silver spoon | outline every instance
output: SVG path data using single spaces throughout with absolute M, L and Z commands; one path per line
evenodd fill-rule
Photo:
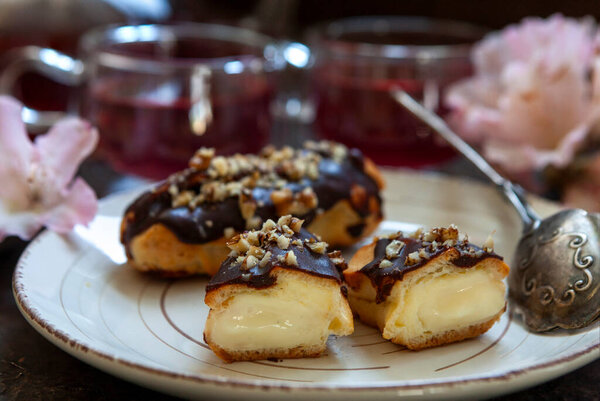
M 534 331 L 545 331 L 558 327 L 569 329 L 582 328 L 596 319 L 600 313 L 600 214 L 587 212 L 581 209 L 571 209 L 563 210 L 542 220 L 529 205 L 521 188 L 502 176 L 489 165 L 482 156 L 472 148 L 447 126 L 443 119 L 424 107 L 405 92 L 399 89 L 391 91 L 395 100 L 441 136 L 493 182 L 498 186 L 517 211 L 523 223 L 523 234 L 518 243 L 509 277 L 509 295 L 517 313 L 522 315 L 527 326 Z

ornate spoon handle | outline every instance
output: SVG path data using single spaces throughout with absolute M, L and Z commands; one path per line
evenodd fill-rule
M 526 200 L 522 189 L 501 175 L 476 151 L 448 127 L 444 120 L 431 111 L 427 109 L 404 91 L 400 89 L 395 89 L 390 92 L 395 100 L 433 130 L 446 140 L 449 144 L 466 158 L 493 182 L 496 184 L 516 209 L 524 224 L 524 231 L 529 231 L 540 223 L 540 218 L 530 206 Z

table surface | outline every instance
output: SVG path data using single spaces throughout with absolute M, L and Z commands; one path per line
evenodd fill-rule
M 17 400 L 21 401 L 52 400 L 176 400 L 176 399 L 132 384 L 106 374 L 78 360 L 54 346 L 35 331 L 25 320 L 17 309 L 12 293 L 12 274 L 19 257 L 26 245 L 24 242 L 11 238 L 0 245 L 0 400 Z M 524 391 L 494 399 L 515 401 L 536 400 L 600 400 L 600 359 L 599 359 L 567 375 Z M 135 181 L 117 180 L 115 174 L 93 163 L 83 174 L 100 195 L 135 185 Z M 464 175 L 460 166 L 447 169 L 452 172 Z

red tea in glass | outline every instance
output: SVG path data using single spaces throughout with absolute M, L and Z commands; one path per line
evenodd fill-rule
M 101 28 L 85 33 L 79 44 L 78 60 L 49 49 L 27 54 L 29 65 L 38 66 L 37 70 L 60 81 L 78 85 L 78 112 L 98 128 L 100 135 L 98 155 L 105 158 L 119 171 L 156 179 L 160 179 L 186 167 L 189 159 L 199 147 L 214 147 L 219 154 L 256 152 L 268 142 L 271 123 L 270 106 L 274 90 L 273 73 L 283 67 L 284 61 L 277 57 L 272 40 L 266 36 L 245 29 L 221 25 L 188 23 L 176 25 L 142 25 Z M 43 115 L 33 110 L 30 115 Z
M 312 99 L 315 105 L 316 115 L 314 126 L 316 133 L 323 138 L 338 141 L 361 149 L 376 162 L 384 165 L 418 167 L 436 164 L 454 155 L 451 148 L 394 101 L 390 94 L 391 89 L 401 88 L 441 115 L 446 112 L 441 101 L 445 89 L 450 83 L 470 75 L 469 44 L 484 35 L 480 29 L 459 23 L 418 18 L 397 18 L 361 17 L 342 20 L 327 25 L 324 29 L 313 31 L 312 40 L 315 61 L 311 73 Z

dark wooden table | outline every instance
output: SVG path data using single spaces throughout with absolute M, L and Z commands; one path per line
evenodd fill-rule
M 81 362 L 62 351 L 47 341 L 32 328 L 19 313 L 12 295 L 12 273 L 19 257 L 27 243 L 12 239 L 0 245 L 0 400 L 36 401 L 69 400 L 108 400 L 112 401 L 129 400 L 174 400 L 176 399 L 137 386 L 106 374 Z M 580 369 L 557 379 L 527 390 L 495 399 L 516 401 L 535 400 L 600 400 L 600 359 Z M 93 183 L 98 193 L 104 193 L 135 184 L 135 182 L 124 183 L 115 186 L 110 172 L 103 171 L 95 166 L 85 174 L 88 181 Z

